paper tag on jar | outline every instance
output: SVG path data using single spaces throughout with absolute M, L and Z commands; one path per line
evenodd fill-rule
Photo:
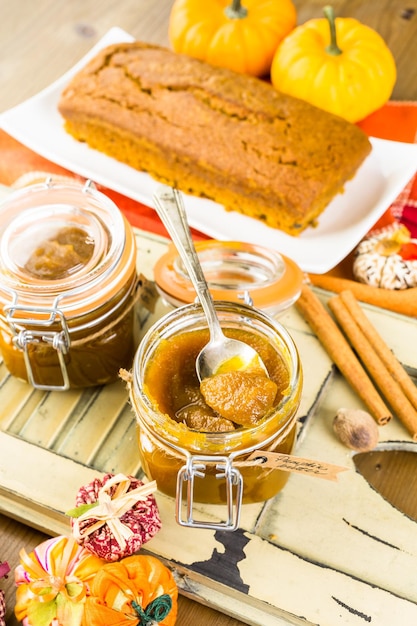
M 260 465 L 264 468 L 277 469 L 284 471 L 293 472 L 297 473 L 325 479 L 327 480 L 336 481 L 340 472 L 349 470 L 349 468 L 335 465 L 320 461 L 309 459 L 278 453 L 261 450 L 253 452 L 242 464 L 235 465 Z

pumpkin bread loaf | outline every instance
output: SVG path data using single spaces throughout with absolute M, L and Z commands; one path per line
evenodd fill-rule
M 360 129 L 344 120 L 297 99 L 281 94 L 268 83 L 223 69 L 161 47 L 140 42 L 111 45 L 102 51 L 74 77 L 61 96 L 58 109 L 65 120 L 65 129 L 78 140 L 135 168 L 147 172 L 156 179 L 193 195 L 209 198 L 223 205 L 226 210 L 235 210 L 296 236 L 315 221 L 331 200 L 353 176 L 371 149 L 368 139 Z

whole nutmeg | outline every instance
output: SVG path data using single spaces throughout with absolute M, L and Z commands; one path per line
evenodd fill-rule
M 364 452 L 372 450 L 376 447 L 379 437 L 379 433 L 377 424 L 370 414 L 365 411 L 358 409 L 352 409 L 342 408 L 338 410 L 333 422 L 333 427 L 335 432 L 343 444 L 352 449 L 360 452 Z

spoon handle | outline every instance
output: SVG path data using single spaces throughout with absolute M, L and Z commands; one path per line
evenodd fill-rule
M 206 315 L 212 340 L 221 339 L 223 335 L 211 295 L 193 242 L 181 194 L 178 190 L 164 185 L 159 185 L 158 189 L 153 197 L 157 213 L 171 237 L 187 270 L 191 281 L 197 293 L 198 298 Z

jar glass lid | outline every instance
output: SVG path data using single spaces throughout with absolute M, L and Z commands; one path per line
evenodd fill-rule
M 249 302 L 261 309 L 280 311 L 291 305 L 299 296 L 303 279 L 303 273 L 296 263 L 287 257 L 273 250 L 257 245 L 240 242 L 209 240 L 196 242 L 195 246 L 210 290 L 214 299 L 236 302 Z M 154 269 L 155 281 L 163 296 L 170 302 L 177 306 L 195 301 L 196 294 L 185 268 L 175 247 L 172 243 L 167 252 L 157 262 Z
M 55 183 L 49 182 L 32 185 L 13 193 L 0 206 L 0 272 L 3 294 L 1 299 L 7 299 L 7 293 L 30 306 L 42 299 L 46 306 L 48 301 L 59 301 L 61 308 L 83 310 L 90 308 L 107 299 L 120 287 L 120 281 L 127 270 L 120 268 L 123 257 L 130 265 L 136 261 L 126 234 L 125 220 L 115 203 L 88 183 L 84 185 L 75 182 Z

